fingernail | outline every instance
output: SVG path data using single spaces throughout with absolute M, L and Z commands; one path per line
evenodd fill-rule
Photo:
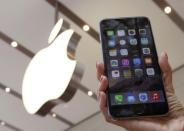
M 101 75 L 100 80 L 101 81 L 105 78 L 103 77 L 105 76 Z
M 98 60 L 96 63 L 96 69 L 98 65 Z
M 164 53 L 166 58 L 168 59 L 168 56 L 166 52 Z
M 168 60 L 168 56 L 166 52 L 164 52 L 166 51 L 162 52 L 163 57 L 167 58 Z

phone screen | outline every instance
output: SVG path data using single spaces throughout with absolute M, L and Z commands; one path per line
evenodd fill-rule
M 132 117 L 136 116 L 157 115 L 165 114 L 168 110 L 167 102 L 163 84 L 161 71 L 158 63 L 158 59 L 155 45 L 152 32 L 150 23 L 148 18 L 142 17 L 137 17 L 135 18 L 109 19 L 101 21 L 100 25 L 102 46 L 104 61 L 105 68 L 105 72 L 108 78 L 109 84 L 108 93 L 108 99 L 109 113 L 114 117 Z

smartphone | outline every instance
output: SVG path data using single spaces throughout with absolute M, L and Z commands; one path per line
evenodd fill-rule
M 166 95 L 164 90 L 164 86 L 162 78 L 162 73 L 158 62 L 158 58 L 155 44 L 151 27 L 149 19 L 145 17 L 135 17 L 131 18 L 125 18 L 105 19 L 100 22 L 100 33 L 105 69 L 105 73 L 108 79 L 109 83 L 109 87 L 107 91 L 109 115 L 115 119 L 122 118 L 133 117 L 148 116 L 165 115 L 168 111 L 168 105 Z

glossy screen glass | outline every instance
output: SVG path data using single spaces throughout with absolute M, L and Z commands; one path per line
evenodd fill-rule
M 108 76 L 109 84 L 109 92 L 110 106 L 130 105 L 152 103 L 157 103 L 166 101 L 162 79 L 161 71 L 158 62 L 157 54 L 150 24 L 148 19 L 144 18 L 126 18 L 124 19 L 116 19 L 106 20 L 101 23 L 101 33 L 102 45 L 103 49 L 104 61 L 106 64 L 106 75 Z

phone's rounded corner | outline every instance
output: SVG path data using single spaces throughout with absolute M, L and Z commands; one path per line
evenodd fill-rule
M 147 16 L 142 16 L 140 17 L 146 19 L 150 21 L 150 18 Z
M 170 111 L 168 103 L 167 102 L 167 106 L 166 109 L 164 113 L 164 115 L 168 115 L 169 111 Z
M 108 109 L 108 113 L 107 113 L 109 118 L 113 120 L 120 120 L 112 114 L 109 108 Z
M 101 19 L 100 19 L 99 24 L 100 28 L 101 26 L 107 19 L 103 19 L 105 18 Z
M 161 114 L 158 115 L 160 116 L 167 116 L 168 115 L 170 111 L 168 103 L 167 103 L 164 110 Z

